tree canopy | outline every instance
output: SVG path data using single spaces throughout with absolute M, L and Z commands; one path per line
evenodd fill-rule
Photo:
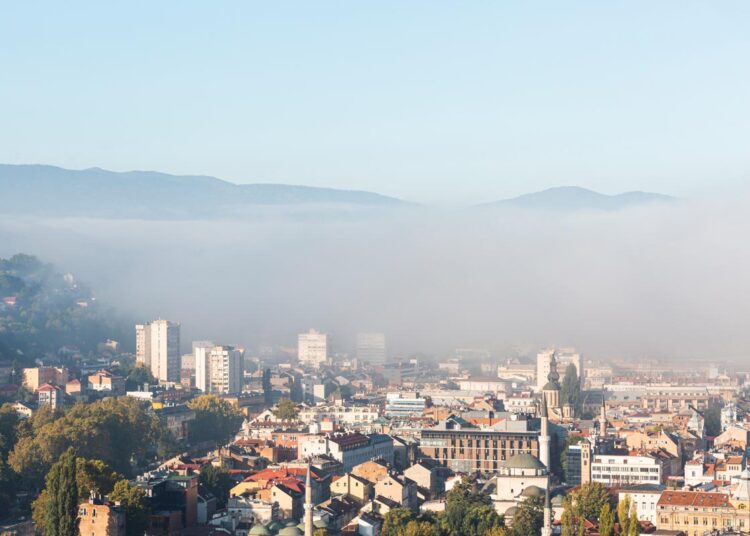
M 189 434 L 191 441 L 196 442 L 208 441 L 223 444 L 232 438 L 238 432 L 243 420 L 242 414 L 226 401 L 213 394 L 207 394 L 195 398 L 188 403 L 188 407 L 196 413 L 196 420 L 190 424 Z

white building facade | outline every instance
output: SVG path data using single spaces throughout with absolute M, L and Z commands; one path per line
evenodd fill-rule
M 298 359 L 300 363 L 318 367 L 322 364 L 326 364 L 328 357 L 328 341 L 327 334 L 321 333 L 311 328 L 307 333 L 298 334 Z

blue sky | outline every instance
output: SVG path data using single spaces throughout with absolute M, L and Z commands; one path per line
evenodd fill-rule
M 294 2 L 18 2 L 4 4 L 0 28 L 0 162 L 43 163 L 75 168 L 152 169 L 175 173 L 214 175 L 237 182 L 277 182 L 372 190 L 417 201 L 449 205 L 492 200 L 559 185 L 574 184 L 607 192 L 640 189 L 691 197 L 744 193 L 750 184 L 750 2 L 635 1 L 623 2 L 567 2 L 309 1 Z

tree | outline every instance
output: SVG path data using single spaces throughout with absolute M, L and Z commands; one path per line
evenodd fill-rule
M 45 536 L 78 536 L 78 495 L 76 479 L 76 461 L 73 449 L 69 448 L 52 467 L 46 478 L 46 489 L 47 495 L 45 509 L 46 526 L 44 532 Z
M 5 459 L 5 458 L 13 447 L 16 441 L 18 420 L 19 422 L 18 414 L 12 404 L 7 403 L 0 406 L 0 461 Z
M 605 505 L 603 506 L 599 515 L 599 532 L 600 536 L 615 536 L 614 530 L 614 526 L 615 522 L 614 514 L 609 503 L 605 503 Z
M 566 368 L 561 386 L 560 397 L 561 403 L 564 405 L 570 404 L 573 408 L 574 414 L 578 415 L 580 413 L 581 399 L 580 393 L 581 389 L 580 382 L 575 365 L 569 364 Z
M 402 508 L 395 508 L 385 513 L 381 531 L 381 536 L 401 536 L 401 530 L 408 525 L 407 524 L 415 519 L 415 514 L 410 509 Z
M 112 470 L 107 464 L 100 460 L 88 460 L 79 456 L 76 461 L 76 475 L 79 497 L 80 500 L 86 500 L 92 491 L 96 491 L 99 495 L 108 495 L 112 490 L 116 482 L 123 479 L 124 476 Z
M 5 462 L 0 457 L 0 519 L 4 518 L 4 514 L 12 512 L 15 502 L 15 479 L 12 472 Z
M 223 444 L 236 435 L 243 420 L 243 415 L 227 402 L 214 395 L 210 394 L 197 397 L 188 403 L 188 407 L 196 413 L 196 420 L 190 424 L 189 434 L 191 441 L 196 442 L 208 441 Z
M 150 511 L 148 500 L 144 491 L 140 488 L 136 486 L 130 486 L 128 481 L 123 479 L 117 482 L 109 496 L 110 500 L 120 503 L 125 510 L 126 518 L 126 532 L 127 536 L 138 536 L 143 535 L 148 526 Z
M 264 398 L 264 403 L 266 407 L 270 407 L 273 403 L 273 394 L 271 380 L 271 369 L 267 368 L 263 370 L 262 381 L 262 386 Z
M 296 404 L 287 398 L 282 398 L 278 403 L 276 408 L 273 412 L 275 416 L 279 419 L 287 421 L 291 421 L 296 419 L 298 414 L 298 410 Z
M 483 536 L 490 530 L 496 527 L 502 527 L 504 523 L 502 517 L 498 515 L 493 506 L 485 504 L 473 504 L 465 513 L 462 523 L 462 535 L 467 536 Z
M 315 529 L 315 530 L 313 534 L 315 536 L 328 536 L 328 532 L 326 528 L 321 528 L 323 527 Z
M 625 536 L 629 536 L 630 526 L 630 519 L 629 515 L 631 504 L 630 496 L 626 495 L 624 499 L 620 501 L 617 506 L 617 516 L 620 527 L 620 535 Z
M 577 533 L 577 520 L 574 511 L 573 500 L 571 496 L 566 496 L 563 501 L 563 511 L 561 515 L 561 524 L 562 536 L 575 536 Z
M 542 497 L 529 497 L 520 504 L 517 512 L 513 517 L 513 525 L 512 527 L 514 536 L 522 536 L 534 534 L 540 534 L 544 523 L 544 506 Z
M 201 469 L 200 476 L 200 483 L 216 497 L 219 509 L 223 507 L 229 497 L 229 493 L 234 484 L 234 482 L 226 469 L 209 464 L 205 467 Z
M 637 514 L 637 505 L 634 500 L 631 504 L 631 510 L 628 525 L 628 533 L 624 536 L 639 536 L 641 532 L 641 526 Z
M 610 502 L 611 498 L 606 488 L 600 482 L 587 482 L 580 487 L 578 491 L 573 494 L 573 498 L 576 516 L 588 519 L 596 519 L 601 511 L 604 505 Z

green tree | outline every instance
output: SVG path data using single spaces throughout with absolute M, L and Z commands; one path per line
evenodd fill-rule
M 606 488 L 600 482 L 589 482 L 582 485 L 573 495 L 576 516 L 588 519 L 596 519 L 606 503 L 610 502 L 611 498 Z
M 624 536 L 639 536 L 641 532 L 641 526 L 637 514 L 636 502 L 631 502 L 631 510 L 628 525 L 628 533 Z
M 216 497 L 219 509 L 223 507 L 229 497 L 229 493 L 234 484 L 234 482 L 226 469 L 209 464 L 201 469 L 200 476 L 200 483 Z
M 76 461 L 76 475 L 78 491 L 80 500 L 85 500 L 89 498 L 91 491 L 95 491 L 102 496 L 107 495 L 111 492 L 116 482 L 122 480 L 124 476 L 112 470 L 107 464 L 100 460 L 88 460 L 79 456 Z
M 110 500 L 120 503 L 125 510 L 126 518 L 126 532 L 127 536 L 138 536 L 143 535 L 148 525 L 150 513 L 150 509 L 147 497 L 144 491 L 140 488 L 136 486 L 131 486 L 127 480 L 122 480 L 117 482 L 109 496 Z
M 188 407 L 196 413 L 196 419 L 191 424 L 189 431 L 191 441 L 196 442 L 208 441 L 223 444 L 236 435 L 243 420 L 242 414 L 231 405 L 215 395 L 210 394 L 197 397 L 188 403 Z
M 623 500 L 619 501 L 617 508 L 617 517 L 620 527 L 620 536 L 628 536 L 630 529 L 630 518 L 629 514 L 631 507 L 631 500 L 629 495 L 626 495 Z
M 614 529 L 615 519 L 614 514 L 609 503 L 605 503 L 599 515 L 599 532 L 600 536 L 615 536 Z
M 415 514 L 410 509 L 402 508 L 394 508 L 385 514 L 381 530 L 381 536 L 401 536 L 401 530 L 408 525 L 407 524 L 415 519 Z
M 17 433 L 17 428 L 19 420 L 17 412 L 12 404 L 8 403 L 0 405 L 0 460 L 4 460 L 12 449 L 16 441 Z
M 721 406 L 713 402 L 705 411 L 703 415 L 704 419 L 704 431 L 705 435 L 714 437 L 721 434 Z
M 273 393 L 271 381 L 271 370 L 267 368 L 263 370 L 262 381 L 262 386 L 264 398 L 264 403 L 266 407 L 270 407 L 273 403 Z
M 576 366 L 570 363 L 566 368 L 561 386 L 560 395 L 560 400 L 563 405 L 568 404 L 572 406 L 576 415 L 580 414 L 581 404 L 581 392 L 580 379 L 578 378 Z
M 482 504 L 474 504 L 469 507 L 464 516 L 462 523 L 462 534 L 465 536 L 484 536 L 487 532 L 493 528 L 503 526 L 503 519 L 497 513 L 492 505 Z
M 519 505 L 519 509 L 513 517 L 513 525 L 512 527 L 514 536 L 524 536 L 534 534 L 540 534 L 544 523 L 544 505 L 542 497 L 528 497 Z
M 78 495 L 76 479 L 76 461 L 73 449 L 69 448 L 52 467 L 46 478 L 46 490 L 47 494 L 45 519 L 46 518 L 45 536 L 78 536 L 78 521 L 77 517 L 78 505 Z
M 4 460 L 0 459 L 0 519 L 1 519 L 12 512 L 15 506 L 15 502 L 16 480 L 12 472 Z
M 282 398 L 278 403 L 273 413 L 277 418 L 282 420 L 291 421 L 296 419 L 299 412 L 296 404 L 287 398 Z

